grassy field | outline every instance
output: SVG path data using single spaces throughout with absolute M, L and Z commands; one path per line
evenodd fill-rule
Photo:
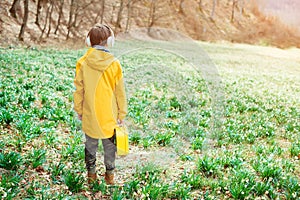
M 120 55 L 119 58 L 123 66 L 126 83 L 129 107 L 127 123 L 130 134 L 130 155 L 117 158 L 117 186 L 108 188 L 100 175 L 104 173 L 102 147 L 99 145 L 98 166 L 99 181 L 90 189 L 87 184 L 84 163 L 84 148 L 80 122 L 73 111 L 73 83 L 76 61 L 86 50 L 47 50 L 12 48 L 0 48 L 0 198 L 5 199 L 96 199 L 104 198 L 111 199 L 300 199 L 300 191 L 300 49 L 283 50 L 270 47 L 262 47 L 238 44 L 219 44 L 199 43 L 199 47 L 206 51 L 215 67 L 222 82 L 219 89 L 223 94 L 222 105 L 224 109 L 216 132 L 212 127 L 215 116 L 212 97 L 206 79 L 183 57 L 161 49 L 147 49 Z

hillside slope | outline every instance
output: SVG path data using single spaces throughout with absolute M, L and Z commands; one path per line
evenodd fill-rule
M 118 15 L 121 6 L 118 0 L 105 1 L 103 21 L 112 26 L 117 33 L 129 31 L 143 27 L 160 27 L 173 29 L 185 34 L 197 40 L 210 41 L 216 41 L 225 40 L 233 42 L 257 44 L 270 45 L 274 45 L 283 48 L 293 46 L 299 47 L 300 37 L 296 30 L 288 27 L 282 23 L 275 17 L 271 17 L 263 15 L 256 5 L 254 0 L 248 1 L 239 0 L 233 7 L 232 1 L 216 1 L 215 8 L 212 0 L 191 0 L 157 1 L 143 0 L 139 1 L 133 0 L 130 9 L 127 4 L 128 0 L 122 1 L 124 2 L 122 11 L 118 21 Z M 54 34 L 57 25 L 59 14 L 59 1 L 54 1 L 53 6 L 49 3 L 42 4 L 40 12 L 40 26 L 36 26 L 37 1 L 29 0 L 29 18 L 24 41 L 25 45 L 32 45 L 34 44 L 55 46 L 59 45 L 64 46 L 74 47 L 82 45 L 77 43 L 78 39 L 84 37 L 90 27 L 96 23 L 101 21 L 102 10 L 101 3 L 96 4 L 89 0 L 77 1 L 71 18 L 70 17 L 70 1 L 64 1 L 63 13 L 58 31 Z M 23 3 L 19 6 L 16 19 L 12 17 L 9 11 L 12 4 L 12 0 L 5 0 L 0 2 L 0 35 L 1 37 L 0 44 L 4 45 L 19 44 L 18 37 L 23 18 Z M 47 10 L 54 10 L 50 18 L 47 14 Z M 68 42 L 66 42 L 67 35 L 69 36 Z M 152 5 L 151 2 L 157 2 Z

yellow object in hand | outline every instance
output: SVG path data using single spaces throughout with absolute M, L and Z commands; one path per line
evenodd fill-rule
M 128 137 L 128 133 L 125 127 L 124 126 L 120 127 L 120 126 L 116 128 L 115 127 L 116 137 L 117 154 L 118 155 L 127 155 L 129 152 L 129 146 Z

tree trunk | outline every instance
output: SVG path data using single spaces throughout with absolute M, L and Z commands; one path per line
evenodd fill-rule
M 105 0 L 102 0 L 101 11 L 102 12 L 101 15 L 101 25 L 103 22 L 104 18 L 105 4 Z
M 44 26 L 42 30 L 42 32 L 39 39 L 40 42 L 42 38 L 47 26 L 48 18 L 51 5 L 50 4 L 47 8 L 45 22 Z
M 180 0 L 179 7 L 179 13 L 183 13 L 183 4 L 184 0 Z
M 212 20 L 215 12 L 215 11 L 217 0 L 213 0 L 213 6 L 210 17 Z
M 102 15 L 101 9 L 98 13 L 97 11 L 97 14 L 95 18 L 94 19 L 94 23 L 95 25 L 98 21 L 99 16 L 101 21 L 101 13 Z M 91 13 L 92 13 L 92 12 L 91 11 Z
M 112 9 L 110 22 L 113 23 L 114 19 L 114 15 L 116 6 L 114 2 L 112 5 Z
M 234 20 L 234 15 L 235 13 L 234 12 L 237 1 L 236 0 L 232 0 L 232 9 L 231 18 L 231 22 L 235 21 Z
M 82 7 L 79 6 L 78 1 L 75 2 L 75 8 L 76 6 L 74 14 L 74 19 L 72 23 L 72 28 L 77 28 L 80 24 L 82 20 L 81 18 L 81 20 L 76 26 L 77 19 L 78 21 L 79 12 L 80 12 L 79 10 L 84 8 L 88 6 L 87 5 Z
M 125 33 L 128 33 L 130 24 L 131 16 L 131 0 L 128 0 L 127 9 L 127 19 L 126 24 Z
M 28 3 L 29 5 L 29 0 L 24 0 L 24 14 L 23 23 L 22 23 L 20 32 L 18 38 L 20 41 L 24 41 L 24 35 L 25 29 L 27 25 L 29 11 L 28 7 L 29 7 Z
M 68 30 L 66 38 L 67 41 L 69 38 L 69 34 L 70 34 L 73 22 L 72 23 L 73 16 L 74 6 L 75 0 L 71 0 L 70 10 L 69 14 L 68 27 L 67 26 Z
M 39 26 L 40 26 L 39 22 L 39 18 L 42 6 L 41 7 L 42 3 L 42 0 L 38 0 L 37 5 L 36 17 L 35 24 Z
M 124 6 L 124 0 L 121 0 L 120 3 L 120 7 L 118 12 L 117 19 L 115 26 L 115 28 L 114 32 L 117 33 L 119 27 L 120 29 L 121 27 L 120 23 L 122 18 L 122 13 Z
M 54 5 L 54 1 L 52 0 L 50 2 L 50 8 L 51 6 L 49 16 L 49 20 L 48 29 L 47 36 L 48 38 L 51 31 L 51 28 L 52 16 Z
M 154 24 L 155 18 L 155 11 L 156 7 L 155 9 L 156 0 L 152 0 L 151 2 L 149 15 L 148 20 L 148 33 L 150 32 L 151 28 Z
M 241 6 L 240 11 L 240 15 L 242 16 L 244 14 L 244 10 L 245 4 L 244 0 L 239 1 L 241 2 L 240 8 Z
M 202 13 L 203 11 L 202 4 L 202 0 L 200 0 L 198 6 L 199 4 L 199 8 Z
M 57 23 L 56 30 L 55 28 L 54 34 L 56 35 L 60 25 L 61 21 L 61 20 L 63 13 L 64 0 L 60 0 L 59 11 L 59 13 Z
M 12 6 L 9 11 L 12 17 L 17 18 L 16 9 L 17 11 L 17 9 L 20 5 L 20 0 L 14 0 Z

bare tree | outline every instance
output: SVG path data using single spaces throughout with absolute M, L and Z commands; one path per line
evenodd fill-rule
M 101 25 L 103 22 L 104 18 L 105 4 L 105 0 L 102 0 L 101 9 Z
M 156 4 L 156 0 L 151 0 L 149 12 L 147 27 L 148 27 L 148 31 L 149 33 L 151 28 L 154 24 L 155 20 Z
M 64 0 L 60 0 L 59 8 L 59 12 L 58 17 L 56 28 L 54 32 L 54 34 L 57 34 L 57 32 L 61 23 L 61 19 L 63 15 Z
M 134 5 L 136 5 L 139 0 L 128 0 L 127 5 L 127 16 L 125 30 L 126 33 L 129 32 L 130 27 L 131 23 L 131 18 L 132 20 L 133 16 Z
M 52 22 L 47 18 L 49 18 L 50 8 L 51 8 L 51 4 L 47 6 L 46 12 L 46 16 L 44 26 L 42 30 L 42 32 L 39 39 L 40 42 L 43 37 L 43 35 L 46 29 L 48 21 L 48 19 L 50 24 Z
M 35 22 L 36 25 L 40 26 L 39 23 L 39 17 L 42 6 L 41 5 L 41 1 L 43 0 L 38 0 L 37 5 L 36 17 Z
M 235 9 L 235 8 L 238 2 L 238 0 L 232 0 L 232 5 L 231 18 L 231 22 L 235 21 L 234 20 L 235 11 L 234 13 Z
M 73 15 L 74 11 L 75 3 L 76 0 L 71 0 L 71 2 L 69 12 L 69 17 L 68 24 L 67 28 L 68 30 L 66 38 L 68 40 L 69 38 L 69 34 L 70 36 L 71 29 L 73 25 Z
M 130 23 L 131 17 L 132 3 L 132 1 L 130 0 L 128 0 L 127 9 L 127 17 L 125 30 L 126 34 L 129 30 Z
M 50 6 L 49 4 L 50 7 L 49 16 L 48 19 L 49 17 L 48 29 L 47 36 L 48 38 L 51 31 L 52 17 L 52 16 L 54 5 L 54 0 L 50 0 Z
M 148 6 L 149 12 L 148 11 L 147 22 L 148 32 L 150 32 L 152 26 L 153 27 L 154 25 L 163 24 L 161 23 L 167 22 L 168 23 L 167 19 L 170 19 L 170 13 L 168 12 L 166 12 L 166 8 L 169 4 L 169 2 L 168 1 L 164 1 L 150 0 L 151 1 L 147 0 Z
M 114 21 L 114 15 L 116 7 L 116 4 L 114 3 L 112 3 L 111 17 L 110 22 L 113 23 Z
M 17 18 L 17 13 L 16 15 L 17 10 L 20 6 L 20 0 L 14 0 L 12 5 L 9 11 L 12 17 Z
M 86 17 L 86 13 L 88 12 L 84 11 L 91 5 L 93 5 L 94 1 L 94 0 L 87 1 L 71 0 L 70 8 L 69 13 L 69 18 L 67 28 L 68 29 L 66 38 L 68 41 L 71 31 L 76 37 L 76 31 L 73 30 L 77 30 L 80 25 L 83 21 L 83 17 Z
M 240 0 L 239 3 L 240 1 L 240 15 L 243 15 L 245 11 L 244 12 L 245 7 L 244 9 L 245 5 L 245 4 L 244 0 Z
M 120 4 L 119 8 L 116 22 L 115 27 L 115 28 L 114 32 L 117 33 L 118 29 L 121 28 L 120 21 L 121 23 L 123 8 L 124 10 L 124 0 L 120 0 Z
M 39 26 L 40 26 L 40 22 L 39 22 L 41 10 L 43 6 L 44 8 L 47 4 L 48 0 L 38 0 L 37 3 L 37 5 L 36 17 L 35 24 Z
M 20 41 L 24 41 L 24 35 L 25 29 L 27 25 L 29 10 L 29 0 L 24 0 L 24 12 L 23 23 L 22 23 L 20 32 L 18 38 Z
M 217 0 L 213 0 L 213 6 L 210 16 L 210 17 L 212 20 L 215 12 L 215 11 Z
M 94 23 L 97 23 L 98 21 L 99 16 L 100 18 L 100 22 L 102 25 L 104 18 L 105 4 L 105 0 L 102 0 L 101 3 L 101 9 L 99 9 L 99 11 L 97 13 L 96 17 L 94 19 Z
M 180 0 L 179 7 L 178 11 L 179 9 L 179 13 L 183 13 L 183 6 L 184 0 Z
M 203 9 L 202 0 L 199 0 L 198 4 L 199 6 L 200 11 L 203 12 Z

